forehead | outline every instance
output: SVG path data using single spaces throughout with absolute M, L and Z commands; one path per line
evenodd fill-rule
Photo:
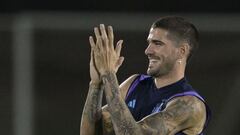
M 168 36 L 169 32 L 166 30 L 158 28 L 151 28 L 148 36 L 148 40 L 166 40 Z

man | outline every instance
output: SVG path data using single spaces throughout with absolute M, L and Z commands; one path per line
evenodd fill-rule
M 163 17 L 153 23 L 147 39 L 148 45 L 144 53 L 148 56 L 149 64 L 147 71 L 147 75 L 136 74 L 131 76 L 119 86 L 116 74 L 124 59 L 120 54 L 123 41 L 120 39 L 114 49 L 114 38 L 112 26 L 108 26 L 107 33 L 103 24 L 100 25 L 100 30 L 95 26 L 94 31 L 96 38 L 96 42 L 91 35 L 89 39 L 91 47 L 90 73 L 91 79 L 87 99 L 83 111 L 80 132 L 81 135 L 92 135 L 96 134 L 113 135 L 113 134 L 120 135 L 197 135 L 202 133 L 209 118 L 209 111 L 204 100 L 190 85 L 185 78 L 185 70 L 187 62 L 190 58 L 198 45 L 198 33 L 194 25 L 188 22 L 184 19 L 180 17 Z M 107 105 L 102 108 L 102 98 L 103 92 L 105 92 Z

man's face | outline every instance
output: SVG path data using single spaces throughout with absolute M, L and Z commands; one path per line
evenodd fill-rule
M 169 38 L 169 34 L 171 34 L 166 30 L 158 28 L 151 28 L 149 34 L 147 41 L 148 41 L 148 46 L 145 51 L 145 53 L 148 57 L 149 61 L 149 65 L 147 70 L 147 74 L 152 76 L 154 77 L 158 77 L 166 75 L 172 71 L 174 67 L 177 62 L 178 58 L 178 49 L 176 46 L 177 42 L 175 40 L 174 42 L 172 38 Z

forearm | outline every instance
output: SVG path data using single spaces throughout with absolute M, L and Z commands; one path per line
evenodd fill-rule
M 141 130 L 138 124 L 137 124 L 128 108 L 123 99 L 121 98 L 119 90 L 119 86 L 115 73 L 112 73 L 110 72 L 102 76 L 103 81 L 105 86 L 104 89 L 106 96 L 106 100 L 109 108 L 109 112 L 111 115 L 111 117 L 116 135 L 141 135 Z
M 102 110 L 101 112 L 102 102 L 103 91 L 100 87 L 100 85 L 95 85 L 90 83 L 89 86 L 89 90 L 88 94 L 83 111 L 82 116 L 80 130 L 80 135 L 94 135 L 96 131 L 95 131 L 97 126 L 98 125 L 96 125 L 99 120 L 101 120 L 101 118 Z

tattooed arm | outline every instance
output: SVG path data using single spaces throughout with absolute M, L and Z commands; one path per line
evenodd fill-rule
M 114 131 L 112 122 L 111 117 L 111 115 L 108 110 L 109 110 L 108 107 L 109 109 L 108 105 L 105 105 L 102 109 L 102 123 L 103 135 L 113 135 L 115 134 Z M 135 74 L 131 76 L 122 83 L 119 87 L 120 90 L 119 91 L 122 99 L 125 99 L 127 93 L 130 86 L 135 79 L 138 75 L 139 74 Z
M 95 85 L 91 83 L 90 82 L 89 90 L 87 98 L 82 115 L 80 131 L 80 135 L 95 135 L 98 127 L 99 128 L 100 128 L 97 124 L 101 118 L 101 114 L 102 100 L 103 90 L 99 88 L 99 85 Z
M 90 75 L 91 81 L 89 85 L 89 89 L 83 112 L 80 126 L 80 135 L 93 135 L 97 132 L 96 129 L 99 128 L 97 122 L 99 122 L 101 118 L 101 112 L 103 91 L 100 87 L 101 85 L 100 86 L 101 81 L 99 73 L 96 68 L 95 65 L 94 53 L 92 47 L 93 49 L 93 45 L 90 40 L 91 49 L 90 64 L 89 63 L 90 71 Z
M 178 97 L 173 99 L 173 100 L 168 103 L 166 108 L 164 111 L 157 113 L 151 115 L 146 117 L 137 123 L 141 126 L 141 128 L 144 135 L 152 134 L 169 135 L 173 135 L 181 131 L 188 135 L 198 135 L 202 130 L 203 129 L 206 118 L 206 110 L 205 106 L 203 102 L 197 98 L 193 96 L 181 96 L 183 97 Z
M 96 68 L 96 60 L 94 56 L 98 53 L 95 48 L 99 48 L 102 43 L 101 37 L 98 28 L 94 27 L 94 32 L 97 40 L 95 43 L 91 35 L 89 38 L 89 41 L 91 46 L 91 50 L 90 69 L 90 73 L 91 81 L 87 98 L 84 108 L 81 121 L 80 134 L 83 135 L 92 135 L 96 133 L 107 135 L 113 135 L 114 133 L 112 126 L 112 124 L 108 110 L 108 105 L 104 106 L 101 110 L 102 102 L 102 97 L 103 91 L 100 87 L 100 83 L 101 81 L 99 73 L 100 73 L 99 69 Z M 118 41 L 118 47 L 114 50 L 112 51 L 116 52 L 112 66 L 112 70 L 116 73 L 118 69 L 121 65 L 123 61 L 123 57 L 119 57 L 120 55 L 122 41 Z M 128 88 L 137 75 L 133 75 L 130 77 L 120 85 L 120 87 L 121 91 L 120 91 L 122 98 L 125 98 Z M 109 27 L 108 29 L 109 33 L 109 43 L 113 44 L 114 36 L 112 30 L 113 29 Z M 105 26 L 101 26 L 101 33 L 105 35 L 106 37 L 106 32 L 103 32 L 103 27 Z M 95 129 L 101 129 L 102 128 L 103 129 L 98 131 Z M 103 42 L 106 43 L 106 41 Z M 105 47 L 107 47 L 106 44 Z M 98 60 L 97 63 L 99 62 Z
M 104 88 L 104 91 L 106 96 L 106 100 L 108 105 L 108 109 L 110 114 L 114 129 L 116 135 L 134 135 L 138 134 L 141 135 L 141 129 L 136 122 L 133 117 L 129 110 L 124 101 L 121 97 L 118 89 L 119 89 L 118 83 L 116 77 L 117 76 L 113 73 L 109 72 L 102 76 Z
M 200 100 L 195 97 L 191 96 L 185 96 L 176 98 L 169 102 L 165 110 L 161 112 L 148 116 L 142 120 L 138 122 L 135 121 L 127 107 L 124 101 L 121 97 L 118 90 L 118 85 L 116 77 L 114 73 L 108 73 L 103 76 L 103 81 L 105 85 L 104 90 L 106 94 L 106 98 L 108 105 L 110 114 L 114 129 L 116 135 L 173 135 L 180 131 L 182 131 L 187 134 L 191 135 L 195 135 L 201 132 L 203 128 L 206 117 L 204 104 Z

